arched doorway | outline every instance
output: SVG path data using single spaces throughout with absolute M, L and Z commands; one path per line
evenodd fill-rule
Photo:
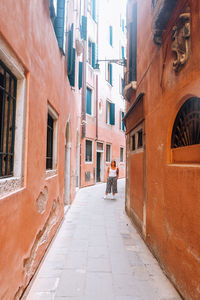
M 65 179 L 64 196 L 64 201 L 65 205 L 68 205 L 70 200 L 70 164 L 71 146 L 71 140 L 70 125 L 69 120 L 66 125 L 65 138 Z

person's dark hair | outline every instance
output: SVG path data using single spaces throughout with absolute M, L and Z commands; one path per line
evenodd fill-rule
M 114 163 L 114 167 L 116 167 L 116 162 L 117 161 L 113 160 L 111 162 L 111 166 L 113 161 Z

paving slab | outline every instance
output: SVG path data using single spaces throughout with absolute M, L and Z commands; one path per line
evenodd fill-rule
M 180 297 L 165 275 L 127 216 L 124 209 L 125 205 L 124 202 L 125 180 L 118 180 L 118 187 L 119 192 L 116 200 L 108 199 L 104 201 L 105 184 L 100 184 L 79 190 L 75 200 L 65 215 L 62 224 L 47 253 L 37 273 L 33 279 L 23 298 L 29 300 L 180 300 Z

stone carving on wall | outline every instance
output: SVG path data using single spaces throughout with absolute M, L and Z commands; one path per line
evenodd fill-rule
M 186 63 L 189 57 L 190 53 L 190 12 L 185 12 L 180 15 L 179 18 L 177 25 L 174 26 L 172 30 L 172 51 L 175 55 L 175 59 L 173 63 L 173 69 L 177 72 L 179 71 L 182 66 Z

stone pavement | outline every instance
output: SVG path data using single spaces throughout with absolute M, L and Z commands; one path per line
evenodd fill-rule
M 82 189 L 78 192 L 76 199 L 69 210 L 65 215 L 62 225 L 54 240 L 29 289 L 22 299 L 31 300 L 142 300 L 177 300 L 181 298 L 163 273 L 158 264 L 129 220 L 124 211 L 124 192 L 125 180 L 118 180 L 119 193 L 117 196 L 117 200 L 103 199 L 105 188 L 105 184 L 100 184 L 90 187 Z

